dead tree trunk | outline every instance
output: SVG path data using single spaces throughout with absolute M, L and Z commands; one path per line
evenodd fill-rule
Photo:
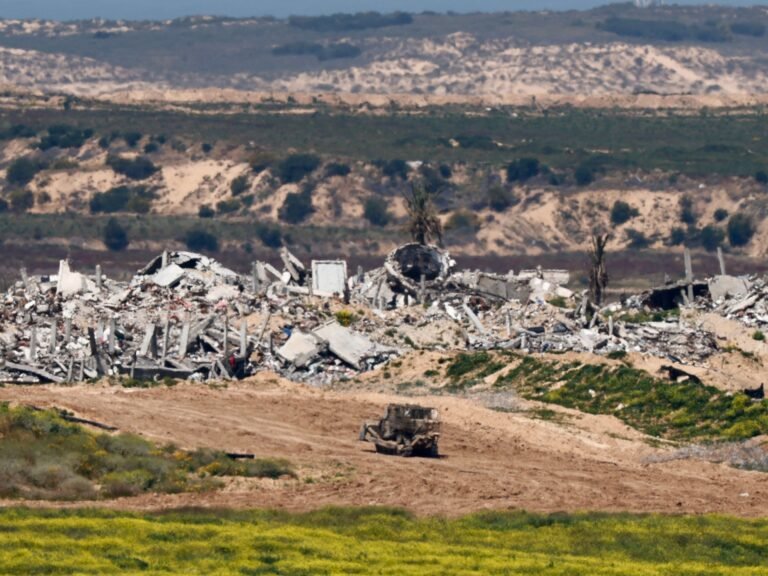
M 592 237 L 592 244 L 590 253 L 591 265 L 589 280 L 590 300 L 596 306 L 601 306 L 603 299 L 605 290 L 609 280 L 605 265 L 605 251 L 609 238 L 609 234 L 594 234 Z

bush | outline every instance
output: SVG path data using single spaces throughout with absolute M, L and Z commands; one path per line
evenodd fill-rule
M 116 173 L 123 175 L 133 180 L 143 180 L 150 177 L 160 170 L 153 164 L 151 160 L 143 156 L 138 157 L 132 160 L 116 156 L 110 156 L 107 160 L 107 165 L 113 169 Z
M 23 157 L 17 159 L 10 164 L 6 173 L 6 179 L 9 184 L 21 186 L 25 186 L 30 183 L 39 172 L 45 168 L 43 164 L 28 157 Z
M 764 342 L 766 338 L 765 335 L 762 331 L 758 330 L 757 330 L 752 334 L 752 338 L 756 341 Z
M 736 214 L 728 221 L 727 232 L 730 244 L 735 247 L 739 247 L 747 245 L 751 240 L 755 231 L 751 218 L 744 214 Z
M 635 208 L 631 206 L 626 202 L 619 200 L 614 203 L 612 208 L 610 217 L 611 221 L 614 225 L 621 225 L 627 222 L 633 218 L 639 216 L 639 211 Z
M 512 206 L 516 203 L 516 199 L 512 191 L 500 186 L 495 186 L 488 189 L 487 196 L 488 205 L 493 210 L 497 212 L 502 212 Z
M 144 154 L 150 154 L 158 152 L 160 149 L 160 145 L 156 142 L 149 142 L 144 146 L 143 150 Z
M 694 210 L 692 197 L 685 195 L 679 199 L 680 217 L 680 221 L 690 226 L 696 225 L 697 217 Z
M 379 197 L 373 196 L 366 199 L 364 206 L 364 218 L 373 225 L 382 227 L 387 225 L 390 221 L 391 217 L 388 211 L 388 204 L 386 200 Z
M 204 154 L 209 154 L 211 153 L 213 149 L 213 145 L 210 143 L 201 143 L 201 149 Z
M 148 213 L 151 208 L 151 202 L 156 197 L 154 193 L 142 186 L 134 187 L 120 186 L 103 193 L 96 193 L 91 200 L 89 204 L 91 213 L 114 213 L 123 211 L 144 214 Z
M 136 132 L 130 132 L 123 135 L 123 139 L 130 148 L 135 148 L 143 137 L 142 133 Z
M 234 213 L 238 211 L 242 207 L 242 203 L 237 199 L 232 199 L 230 200 L 223 200 L 218 202 L 216 206 L 216 212 L 221 215 Z
M 320 166 L 321 162 L 320 158 L 311 154 L 293 154 L 284 159 L 278 166 L 278 175 L 283 183 L 295 183 L 299 182 L 312 173 Z
M 627 229 L 626 232 L 627 239 L 629 240 L 628 249 L 641 250 L 648 248 L 650 246 L 650 242 L 647 238 L 643 232 L 633 229 Z
M 439 165 L 439 173 L 443 179 L 450 180 L 453 176 L 453 171 L 450 165 L 444 164 Z
M 327 178 L 332 177 L 343 177 L 347 176 L 351 173 L 351 169 L 348 165 L 340 163 L 331 163 L 326 166 L 325 171 L 325 175 Z
M 575 171 L 574 176 L 577 185 L 582 186 L 587 186 L 594 182 L 595 176 L 594 169 L 591 162 L 584 162 L 577 167 Z
M 125 250 L 128 246 L 130 242 L 126 231 L 115 218 L 110 218 L 104 230 L 103 241 L 106 247 L 111 251 L 117 252 Z
M 93 130 L 89 129 L 81 130 L 75 127 L 67 125 L 54 125 L 49 127 L 47 135 L 42 138 L 38 146 L 42 150 L 47 150 L 55 147 L 64 148 L 81 148 L 89 138 L 93 136 Z
M 208 219 L 215 217 L 215 211 L 208 205 L 201 205 L 199 209 L 198 214 L 199 218 Z
M 216 236 L 211 233 L 199 228 L 193 228 L 186 233 L 184 241 L 187 248 L 194 252 L 200 252 L 204 251 L 213 252 L 217 252 L 219 247 L 218 240 Z
M 509 164 L 506 171 L 508 182 L 524 182 L 538 175 L 541 169 L 539 160 L 535 158 L 521 158 Z
M 272 167 L 276 162 L 275 156 L 271 153 L 264 151 L 253 153 L 249 162 L 252 170 L 256 175 Z
M 726 209 L 720 208 L 714 212 L 714 220 L 717 222 L 721 222 L 725 221 L 728 217 L 729 213 Z
M 0 214 L 3 213 L 7 212 L 9 208 L 9 206 L 8 202 L 4 199 L 0 198 Z
M 400 159 L 393 159 L 383 164 L 382 169 L 382 173 L 386 176 L 392 179 L 398 178 L 403 180 L 407 180 L 410 168 L 404 160 Z
M 278 214 L 280 219 L 291 224 L 297 224 L 302 222 L 308 218 L 315 210 L 312 201 L 311 189 L 307 188 L 301 192 L 287 194 L 284 203 L 280 209 Z
M 467 210 L 457 210 L 451 214 L 446 224 L 446 230 L 463 231 L 476 231 L 480 229 L 480 222 L 478 216 L 474 213 Z
M 26 212 L 34 206 L 34 194 L 28 190 L 20 189 L 12 192 L 9 198 L 12 209 L 14 212 L 21 213 Z
M 725 237 L 724 232 L 719 228 L 713 225 L 708 225 L 701 230 L 700 237 L 701 244 L 707 251 L 712 252 L 717 250 L 717 249 L 722 243 Z
M 256 228 L 256 233 L 262 244 L 266 247 L 277 249 L 283 246 L 282 232 L 279 226 L 270 224 L 261 223 L 257 223 Z
M 757 182 L 764 185 L 768 184 L 768 172 L 761 170 L 756 172 L 754 177 Z
M 249 180 L 247 175 L 241 175 L 232 180 L 230 186 L 231 192 L 233 196 L 238 196 L 244 192 L 249 188 Z

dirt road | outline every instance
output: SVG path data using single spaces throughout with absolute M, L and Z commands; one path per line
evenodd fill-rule
M 443 397 L 414 399 L 440 408 L 444 424 L 440 459 L 404 459 L 376 454 L 371 444 L 356 441 L 361 421 L 378 418 L 387 402 L 404 399 L 393 396 L 363 392 L 326 392 L 282 381 L 268 374 L 221 390 L 197 384 L 142 390 L 106 386 L 46 387 L 1 387 L 0 400 L 62 408 L 162 442 L 172 442 L 186 448 L 207 447 L 290 459 L 299 469 L 299 480 L 234 480 L 219 492 L 205 494 L 153 495 L 100 504 L 135 510 L 187 506 L 270 507 L 302 511 L 328 505 L 389 505 L 406 507 L 420 514 L 458 515 L 488 509 L 522 509 L 545 512 L 585 510 L 688 513 L 716 512 L 744 516 L 768 516 L 768 487 L 764 474 L 737 470 L 724 466 L 688 460 L 647 465 L 647 457 L 660 454 L 642 436 L 612 417 L 583 415 L 565 410 L 557 421 L 533 419 L 530 414 L 492 411 L 463 398 Z

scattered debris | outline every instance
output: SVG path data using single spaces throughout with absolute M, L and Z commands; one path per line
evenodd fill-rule
M 307 267 L 285 247 L 279 252 L 285 268 L 282 272 L 266 263 L 255 262 L 250 277 L 237 274 L 211 258 L 190 252 L 166 252 L 153 259 L 128 282 L 118 282 L 104 276 L 98 268 L 93 276 L 75 272 L 62 260 L 57 276 L 29 276 L 25 271 L 0 301 L 0 382 L 61 383 L 119 375 L 141 380 L 184 379 L 241 379 L 261 370 L 272 370 L 297 381 L 321 385 L 377 368 L 410 347 L 439 350 L 470 349 L 515 349 L 527 352 L 585 351 L 598 354 L 637 352 L 666 359 L 675 367 L 670 378 L 693 377 L 683 366 L 704 362 L 719 349 L 715 336 L 700 326 L 666 312 L 682 306 L 714 311 L 752 327 L 768 327 L 768 286 L 765 279 L 718 276 L 705 281 L 696 280 L 688 267 L 684 279 L 600 308 L 591 303 L 586 290 L 577 294 L 564 286 L 571 279 L 568 271 L 535 269 L 504 275 L 457 269 L 449 254 L 436 246 L 407 244 L 391 252 L 380 268 L 349 275 L 345 261 L 314 261 Z

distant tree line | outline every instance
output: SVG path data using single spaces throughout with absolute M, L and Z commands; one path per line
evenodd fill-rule
M 325 16 L 312 17 L 308 16 L 290 16 L 289 25 L 305 30 L 320 32 L 341 32 L 407 25 L 413 23 L 413 18 L 409 13 L 397 12 L 389 14 L 383 14 L 374 11 L 354 14 L 336 14 Z
M 755 35 L 760 35 L 758 27 L 749 23 L 730 26 L 726 23 L 713 21 L 707 22 L 702 25 L 695 24 L 689 25 L 682 22 L 670 20 L 650 20 L 630 18 L 611 17 L 596 25 L 599 29 L 622 36 L 673 42 L 691 41 L 710 42 L 727 42 L 732 40 L 733 33 Z M 740 31 L 734 30 L 734 26 Z
M 311 55 L 316 57 L 320 61 L 324 61 L 336 59 L 342 59 L 355 58 L 361 55 L 362 51 L 358 46 L 345 42 L 324 45 L 317 43 L 299 41 L 278 46 L 272 49 L 272 54 L 276 56 L 292 56 Z

